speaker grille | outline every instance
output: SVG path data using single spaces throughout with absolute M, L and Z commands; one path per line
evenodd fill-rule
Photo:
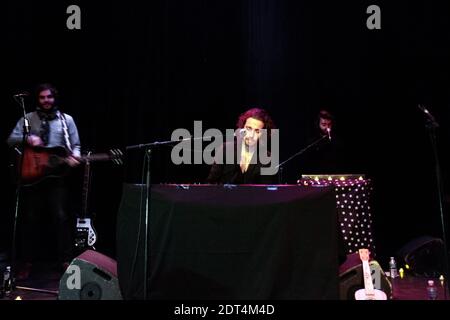
M 83 286 L 80 291 L 80 299 L 83 300 L 100 300 L 102 296 L 102 290 L 100 286 L 96 283 L 92 282 L 89 282 L 84 285 Z
M 88 250 L 76 258 L 72 261 L 67 270 L 63 275 L 60 281 L 58 300 L 120 300 L 122 299 L 117 276 L 116 262 L 112 259 L 98 252 Z

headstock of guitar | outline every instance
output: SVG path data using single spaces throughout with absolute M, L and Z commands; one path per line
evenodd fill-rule
M 359 256 L 362 262 L 363 261 L 369 261 L 369 259 L 370 253 L 368 249 L 359 249 Z
M 111 149 L 109 152 L 111 159 L 112 162 L 117 165 L 123 165 L 123 153 L 120 149 L 116 148 L 115 149 Z
M 115 149 L 111 149 L 106 153 L 99 153 L 95 154 L 89 153 L 85 156 L 82 157 L 83 160 L 88 161 L 111 161 L 115 164 L 118 165 L 122 165 L 123 163 L 123 153 L 120 149 L 116 148 Z

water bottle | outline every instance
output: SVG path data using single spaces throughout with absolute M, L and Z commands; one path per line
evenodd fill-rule
M 390 273 L 391 278 L 394 278 L 398 276 L 398 274 L 396 262 L 394 257 L 390 257 L 389 265 Z
M 428 280 L 427 291 L 429 301 L 430 300 L 437 300 L 438 293 L 437 291 L 437 287 L 435 285 L 433 280 Z
M 9 266 L 7 266 L 5 272 L 4 270 L 3 279 L 3 290 L 6 295 L 7 295 L 11 292 L 12 286 L 11 271 L 11 267 Z

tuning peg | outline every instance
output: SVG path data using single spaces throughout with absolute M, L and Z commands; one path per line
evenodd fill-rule
M 123 152 L 119 149 L 111 149 L 110 152 L 112 155 L 112 159 L 111 159 L 114 164 L 118 165 L 122 165 L 123 163 L 122 159 L 123 155 Z

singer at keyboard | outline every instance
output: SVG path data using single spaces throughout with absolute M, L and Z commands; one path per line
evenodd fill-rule
M 261 137 L 263 128 L 267 130 L 267 143 L 270 144 L 271 130 L 276 128 L 274 123 L 267 111 L 259 108 L 253 108 L 240 115 L 237 122 L 238 133 L 233 141 L 224 143 L 220 148 L 222 149 L 218 156 L 216 151 L 216 157 L 224 156 L 221 162 L 217 160 L 211 167 L 209 175 L 207 179 L 207 183 L 230 184 L 272 184 L 276 182 L 276 175 L 267 175 L 261 174 L 261 168 L 265 166 L 261 162 L 259 158 L 258 148 L 262 142 Z M 232 163 L 226 163 L 226 157 L 227 151 L 234 151 L 234 155 Z

